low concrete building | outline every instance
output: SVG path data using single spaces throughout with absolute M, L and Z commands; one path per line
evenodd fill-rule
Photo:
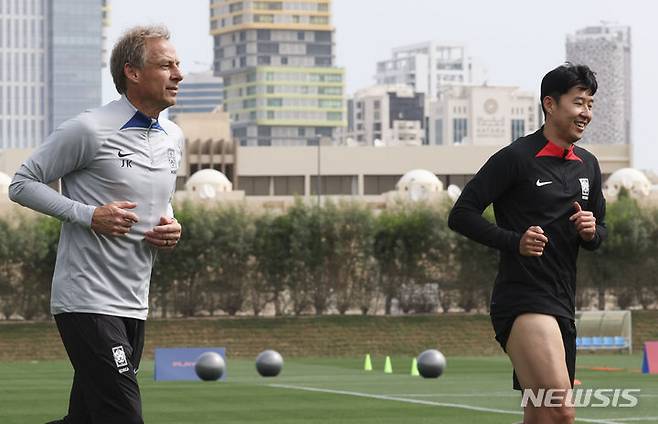
M 539 100 L 532 93 L 523 91 L 516 87 L 481 85 L 483 86 L 462 86 L 446 87 L 438 100 L 431 103 L 428 121 L 428 145 L 489 145 L 504 146 L 524 135 L 533 132 L 541 126 L 539 119 Z
M 444 188 L 454 184 L 461 189 L 480 168 L 502 146 L 484 145 L 454 145 L 450 146 L 383 147 L 363 146 L 352 147 L 338 146 L 268 148 L 240 147 L 237 167 L 239 179 L 236 188 L 244 191 L 248 199 L 269 204 L 286 204 L 294 202 L 295 197 L 301 197 L 311 201 L 358 199 L 375 204 L 385 204 L 386 200 L 382 195 L 395 190 L 400 178 L 411 170 L 424 169 L 435 175 Z M 588 145 L 587 149 L 597 156 L 605 179 L 616 170 L 630 166 L 630 151 L 628 146 L 618 145 Z
M 187 141 L 178 174 L 177 189 L 182 190 L 187 179 L 196 172 L 203 169 L 214 169 L 227 176 L 229 180 L 235 181 L 236 147 L 231 137 L 230 123 L 228 113 L 218 110 L 207 113 L 186 113 L 177 115 L 175 121 L 182 129 Z
M 177 199 L 194 198 L 185 193 L 186 182 L 197 171 L 211 169 L 222 173 L 226 180 L 232 184 L 232 192 L 214 189 L 216 200 L 245 201 L 257 207 L 282 208 L 294 203 L 297 197 L 312 202 L 351 200 L 363 201 L 375 208 L 385 208 L 392 195 L 386 193 L 399 192 L 401 178 L 411 170 L 425 170 L 426 181 L 440 181 L 441 193 L 452 184 L 461 189 L 479 169 L 502 146 L 466 144 L 459 145 L 403 146 L 376 147 L 372 146 L 332 146 L 329 140 L 316 146 L 258 147 L 237 147 L 229 137 L 227 120 L 216 120 L 205 114 L 196 117 L 192 114 L 184 114 L 186 121 L 179 122 L 188 136 L 187 147 L 179 174 Z M 631 166 L 630 145 L 587 145 L 587 149 L 598 157 L 605 182 L 614 171 Z M 0 170 L 11 177 L 32 151 L 6 151 L 0 151 Z M 6 196 L 0 196 L 0 210 L 11 203 Z M 187 187 L 197 187 L 196 192 L 205 190 L 209 193 L 210 189 L 200 189 L 193 178 Z

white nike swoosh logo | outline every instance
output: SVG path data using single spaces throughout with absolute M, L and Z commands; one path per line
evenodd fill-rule
M 543 186 L 547 185 L 552 183 L 552 181 L 548 181 L 542 182 L 538 179 L 536 182 L 536 186 L 540 187 Z

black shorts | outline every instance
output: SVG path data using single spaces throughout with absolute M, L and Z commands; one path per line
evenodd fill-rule
M 144 339 L 144 321 L 136 319 L 88 313 L 62 313 L 54 316 L 63 342 L 74 369 L 74 377 L 70 396 L 68 415 L 63 419 L 66 424 L 91 423 L 102 423 L 143 424 L 140 394 L 136 376 L 142 354 Z
M 572 388 L 575 376 L 576 354 L 576 329 L 574 320 L 559 316 L 555 316 L 559 326 L 561 333 L 565 351 L 565 360 Z M 514 322 L 518 314 L 510 317 L 501 317 L 491 316 L 492 323 L 495 333 L 495 337 L 505 352 L 507 343 Z M 513 388 L 517 390 L 523 390 L 519 383 L 515 372 L 513 372 Z

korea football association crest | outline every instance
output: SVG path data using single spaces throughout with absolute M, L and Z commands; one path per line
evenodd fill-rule
M 588 178 L 580 178 L 579 181 L 580 181 L 581 189 L 581 196 L 582 200 L 588 200 L 589 196 L 589 182 Z
M 113 347 L 112 350 L 115 363 L 118 368 L 127 366 L 128 365 L 127 360 L 123 346 L 119 345 L 120 346 Z
M 178 168 L 178 165 L 176 157 L 176 153 L 174 149 L 170 148 L 167 151 L 167 158 L 169 163 L 170 169 L 174 174 Z

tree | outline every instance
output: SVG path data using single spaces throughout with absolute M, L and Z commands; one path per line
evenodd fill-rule
M 356 307 L 365 315 L 373 306 L 373 302 L 377 297 L 376 264 L 373 257 L 374 221 L 372 212 L 363 205 L 354 202 L 342 204 L 332 221 L 335 228 L 336 243 L 333 249 L 331 262 L 327 266 L 334 271 L 335 284 L 336 308 L 341 315 L 346 313 L 349 308 Z
M 17 309 L 16 290 L 13 284 L 13 280 L 15 264 L 15 250 L 11 248 L 15 239 L 14 231 L 10 226 L 7 220 L 0 220 L 0 310 L 6 319 L 9 319 Z
M 18 219 L 18 224 L 14 232 L 12 243 L 15 260 L 19 267 L 20 277 L 14 284 L 18 308 L 17 312 L 27 320 L 50 317 L 50 297 L 52 280 L 57 256 L 57 249 L 61 225 L 59 221 L 53 218 L 41 215 L 37 217 L 22 215 Z
M 309 208 L 299 201 L 287 211 L 290 227 L 290 243 L 289 247 L 290 263 L 287 285 L 287 292 L 290 298 L 292 308 L 294 315 L 299 315 L 312 305 L 311 291 L 314 283 L 314 271 L 320 262 L 322 253 L 318 247 L 319 241 L 316 228 L 313 232 L 313 224 L 318 225 L 317 216 L 312 216 Z
M 185 317 L 195 316 L 208 304 L 206 291 L 210 275 L 210 270 L 212 259 L 208 249 L 214 241 L 214 236 L 212 218 L 210 210 L 202 206 L 186 203 L 177 209 L 177 218 L 183 229 L 180 241 L 172 253 L 163 253 L 159 256 L 160 260 L 158 266 L 163 268 L 158 271 L 155 282 L 156 288 L 160 302 L 168 303 L 167 296 L 170 290 L 174 311 Z
M 468 312 L 484 307 L 488 310 L 490 294 L 497 271 L 499 253 L 495 250 L 460 235 L 455 238 L 455 255 L 457 266 L 457 280 L 456 289 L 458 293 L 457 305 Z M 495 221 L 491 206 L 484 211 L 483 216 L 491 222 Z
M 583 267 L 586 272 L 583 279 L 598 293 L 598 309 L 604 310 L 606 302 L 606 292 L 613 291 L 616 295 L 621 308 L 626 308 L 634 303 L 635 295 L 641 284 L 644 265 L 649 249 L 650 234 L 646 219 L 636 200 L 632 199 L 625 190 L 621 190 L 617 200 L 608 205 L 606 214 L 607 238 L 593 254 L 586 254 L 588 263 Z
M 306 263 L 309 273 L 313 277 L 309 286 L 309 294 L 315 314 L 319 316 L 324 314 L 331 306 L 338 278 L 337 271 L 338 265 L 335 253 L 341 241 L 338 239 L 336 222 L 339 212 L 333 202 L 327 201 L 323 207 L 315 206 L 309 208 L 308 222 L 309 230 L 307 244 L 307 259 Z
M 256 298 L 260 303 L 260 297 L 257 291 L 263 286 L 269 295 L 267 302 L 273 302 L 276 316 L 281 316 L 286 312 L 287 304 L 284 294 L 288 285 L 292 266 L 291 249 L 291 218 L 287 213 L 276 216 L 266 214 L 256 218 L 255 223 L 254 254 L 256 265 L 257 275 L 262 280 L 253 284 L 251 298 Z M 252 308 L 254 303 L 252 299 Z
M 456 234 L 447 226 L 447 218 L 452 204 L 445 202 L 431 205 L 428 226 L 428 240 L 426 249 L 421 258 L 422 271 L 417 279 L 417 283 L 424 286 L 420 292 L 423 297 L 433 296 L 431 300 L 427 298 L 425 306 L 420 305 L 416 308 L 423 307 L 425 312 L 433 312 L 440 305 L 444 312 L 448 311 L 454 299 L 456 275 L 455 258 Z M 421 311 L 416 309 L 417 313 Z
M 431 264 L 435 264 L 440 260 L 448 258 L 440 258 L 449 251 L 447 241 L 445 220 L 436 209 L 426 204 L 416 204 L 412 206 L 400 205 L 396 208 L 382 212 L 377 221 L 374 248 L 374 254 L 379 265 L 381 280 L 381 289 L 385 298 L 385 314 L 391 314 L 392 300 L 397 299 L 403 311 L 408 312 L 413 309 L 410 305 L 419 292 L 415 284 L 425 285 L 430 275 Z M 420 293 L 428 293 L 421 286 Z
M 250 275 L 249 271 L 253 244 L 255 233 L 255 226 L 252 218 L 243 205 L 221 207 L 216 210 L 212 222 L 214 235 L 212 244 L 208 247 L 211 260 L 211 270 L 212 279 L 210 283 L 214 291 L 218 292 L 218 306 L 230 315 L 234 315 L 241 311 L 247 295 L 247 279 Z

